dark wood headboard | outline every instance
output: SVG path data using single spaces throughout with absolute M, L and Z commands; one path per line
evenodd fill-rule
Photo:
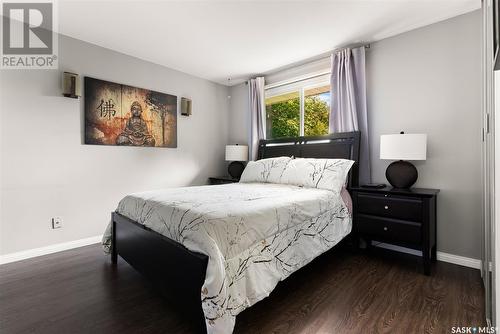
M 355 187 L 359 185 L 358 175 L 359 159 L 360 131 L 354 132 L 336 133 L 323 136 L 309 137 L 297 137 L 263 140 L 259 141 L 258 159 L 271 158 L 271 157 L 288 156 L 307 158 L 351 159 L 355 161 L 350 173 L 348 183 L 350 187 Z

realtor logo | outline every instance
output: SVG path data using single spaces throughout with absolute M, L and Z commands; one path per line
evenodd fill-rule
M 57 37 L 54 32 L 55 24 L 54 7 L 54 3 L 50 2 L 12 2 L 2 2 L 2 54 L 1 69 L 53 69 L 57 68 Z

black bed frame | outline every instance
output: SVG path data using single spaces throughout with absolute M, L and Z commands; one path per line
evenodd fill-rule
M 198 322 L 202 332 L 206 332 L 205 322 L 200 299 L 201 288 L 204 282 L 208 260 L 208 256 L 189 250 L 182 245 L 120 214 L 112 212 L 112 262 L 116 265 L 119 255 L 134 268 L 149 279 L 161 292 L 166 299 L 188 312 L 190 318 Z M 351 170 L 349 177 L 349 187 L 358 186 L 358 173 L 360 132 L 348 132 L 316 137 L 299 137 L 268 140 L 260 140 L 258 154 L 259 159 L 282 156 L 288 156 L 312 158 L 341 158 L 350 159 L 356 162 Z

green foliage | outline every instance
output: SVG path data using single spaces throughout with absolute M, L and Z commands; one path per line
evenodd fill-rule
M 290 99 L 286 101 L 275 103 L 266 107 L 267 115 L 267 120 L 266 122 L 268 138 L 292 137 L 299 135 L 300 127 L 300 101 L 298 97 L 294 99 Z
M 274 138 L 298 136 L 300 131 L 300 99 L 296 98 L 266 106 L 267 116 L 267 129 L 268 138 Z M 329 116 L 329 108 L 328 104 L 317 96 L 310 96 L 305 98 L 304 132 L 305 136 L 312 136 L 328 134 Z
M 312 97 L 306 97 L 304 103 L 305 101 L 305 105 L 304 132 L 305 136 L 309 136 L 324 135 L 328 134 L 329 128 L 329 105 L 318 97 L 313 95 Z

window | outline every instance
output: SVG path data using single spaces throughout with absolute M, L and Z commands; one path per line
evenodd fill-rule
M 320 76 L 283 85 L 278 85 L 266 89 L 266 134 L 268 139 L 275 138 L 301 136 L 315 136 L 328 134 L 329 126 L 330 98 L 330 90 L 329 75 L 325 74 Z

